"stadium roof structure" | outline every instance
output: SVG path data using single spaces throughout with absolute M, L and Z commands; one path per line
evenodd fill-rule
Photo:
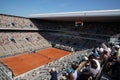
M 81 20 L 85 22 L 92 22 L 93 21 L 100 22 L 98 21 L 102 22 L 100 21 L 106 22 L 110 22 L 108 21 L 113 22 L 120 22 L 120 9 L 116 9 L 112 10 L 104 10 L 90 11 L 86 11 L 72 12 L 67 12 L 55 13 L 51 13 L 37 14 L 31 14 L 29 17 L 29 18 L 45 20 L 51 20 L 66 21 L 72 21 Z

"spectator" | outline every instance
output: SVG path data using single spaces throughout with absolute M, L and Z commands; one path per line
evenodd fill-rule
M 74 71 L 69 73 L 69 75 L 68 80 L 77 80 L 77 79 L 79 75 L 79 71 L 77 70 L 78 66 L 78 64 L 76 63 L 72 63 L 72 65 L 71 65 Z
M 92 73 L 92 77 L 95 78 L 97 75 L 100 69 L 100 62 L 99 64 L 98 60 L 92 59 L 94 60 L 90 61 L 90 73 Z
M 57 70 L 56 72 L 55 68 L 52 68 L 50 71 L 51 79 L 49 80 L 58 80 L 57 77 Z
M 118 44 L 116 47 L 117 52 L 116 57 L 119 58 L 120 58 L 120 46 Z
M 92 51 L 95 58 L 98 59 L 99 59 L 100 56 L 97 50 L 98 49 L 95 49 Z
M 107 51 L 104 51 L 102 55 L 104 63 L 105 62 L 106 63 L 107 62 L 109 57 L 107 53 Z

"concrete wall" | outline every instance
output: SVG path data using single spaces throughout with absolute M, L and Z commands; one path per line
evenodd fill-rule
M 1 63 L 0 64 L 0 80 L 13 80 L 12 77 L 12 73 L 6 66 Z

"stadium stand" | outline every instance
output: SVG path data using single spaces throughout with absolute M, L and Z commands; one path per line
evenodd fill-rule
M 94 46 L 98 46 L 96 45 L 100 42 L 107 41 L 103 39 L 92 38 L 86 37 L 81 37 L 81 35 L 67 34 L 62 33 L 58 33 L 46 32 L 47 33 L 44 32 L 40 34 L 43 36 L 45 37 L 43 38 L 45 38 L 53 45 L 55 46 L 53 47 L 58 47 L 62 49 L 62 48 L 66 50 L 73 51 L 76 50 L 74 51 L 83 49 L 92 48 Z M 96 43 L 96 44 L 93 43 L 97 42 Z M 90 42 L 91 46 L 89 44 Z M 66 49 L 64 47 L 65 45 Z M 68 48 L 70 49 L 67 49 Z M 73 50 L 72 49 L 73 47 Z
M 16 16 L 1 14 L 0 15 L 0 77 L 1 75 L 0 80 L 50 80 L 51 76 L 49 72 L 49 69 L 55 68 L 57 72 L 57 76 L 58 80 L 70 80 L 70 78 L 77 78 L 81 80 L 85 80 L 84 76 L 85 77 L 89 79 L 96 80 L 108 79 L 119 80 L 119 74 L 117 74 L 119 71 L 119 55 L 118 57 L 120 43 L 119 42 L 119 36 L 120 28 L 119 30 L 120 23 L 116 21 L 117 22 L 110 22 L 104 21 L 106 22 L 100 21 L 96 22 L 92 21 L 88 21 L 84 22 L 84 26 L 75 26 L 75 21 L 69 21 L 46 20 L 39 19 L 33 18 L 28 18 Z M 92 72 L 94 71 L 92 63 L 96 63 L 98 67 L 98 63 L 100 64 L 100 68 L 98 68 L 97 69 L 96 73 Z M 76 71 L 80 72 L 80 74 L 76 77 L 72 74 Z M 91 74 L 86 75 L 85 72 L 87 71 Z M 114 70 L 114 68 L 118 68 L 118 71 Z M 116 75 L 113 76 L 114 72 Z M 115 65 L 113 64 L 111 63 L 115 63 Z M 89 57 L 92 56 L 91 58 Z M 92 59 L 94 60 L 89 60 Z M 91 68 L 89 69 L 90 66 Z
M 90 34 L 94 35 L 98 36 L 96 35 L 101 36 L 109 35 L 108 36 L 108 37 L 115 34 L 117 34 L 120 32 L 118 31 L 119 27 L 117 26 L 120 26 L 119 22 L 86 22 L 85 21 L 84 26 L 80 26 L 76 27 L 75 24 L 75 22 L 73 21 L 53 21 L 41 20 L 37 20 L 31 19 L 31 22 L 32 20 L 35 24 L 39 26 L 38 28 L 43 30 L 47 30 L 50 31 L 48 30 L 53 31 L 63 31 L 61 32 L 66 31 L 64 32 L 69 31 L 71 32 L 72 30 L 75 34 L 75 32 L 79 32 L 80 35 L 80 33 L 83 34 L 87 34 L 91 35 Z M 98 27 L 100 28 L 97 28 Z
M 2 14 L 0 14 L 0 29 L 23 29 L 21 30 L 25 29 L 29 29 L 27 30 L 32 29 L 37 29 L 37 27 L 32 23 L 30 19 L 24 17 L 14 16 Z
M 0 46 L 0 50 L 2 54 L 3 53 L 1 57 L 4 57 L 10 55 L 15 55 L 20 53 L 34 51 L 45 48 L 50 47 L 50 44 L 40 35 L 38 34 L 40 33 L 34 32 L 0 32 L 0 34 L 2 34 L 0 37 L 1 37 L 0 44 L 1 42 Z

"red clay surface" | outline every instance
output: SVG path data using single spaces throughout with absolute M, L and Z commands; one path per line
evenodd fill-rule
M 31 70 L 38 67 L 50 62 L 56 59 L 58 59 L 64 56 L 69 54 L 71 52 L 69 52 L 62 50 L 54 48 L 48 48 L 46 49 L 37 51 L 39 52 L 34 53 L 30 53 L 22 54 L 15 56 L 4 58 L 0 59 L 1 63 L 2 62 L 12 70 L 14 75 L 16 76 Z

